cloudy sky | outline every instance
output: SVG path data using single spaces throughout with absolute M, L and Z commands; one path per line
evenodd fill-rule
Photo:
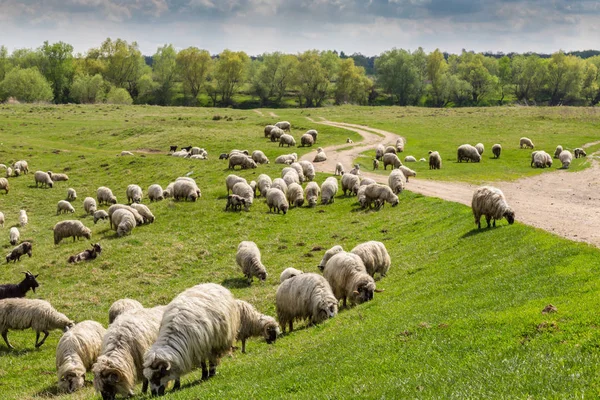
M 309 49 L 332 49 L 374 55 L 394 47 L 412 49 L 422 46 L 428 52 L 437 48 L 451 52 L 460 52 L 462 48 L 478 51 L 552 52 L 560 49 L 567 50 L 600 49 L 600 1 L 573 0 L 291 0 L 0 0 L 0 44 L 10 49 L 39 47 L 44 40 L 69 42 L 78 53 L 97 46 L 107 37 L 137 41 L 144 54 L 151 55 L 163 44 L 171 43 L 179 49 L 194 45 L 216 54 L 225 48 L 245 51 L 252 55 L 274 51 L 297 52 Z

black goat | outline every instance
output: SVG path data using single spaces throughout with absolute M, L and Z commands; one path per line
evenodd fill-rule
M 186 147 L 181 147 L 182 150 L 187 150 L 185 151 L 189 152 L 193 146 L 188 146 Z
M 174 152 L 176 151 L 178 146 L 175 146 L 171 145 L 170 148 L 170 150 L 168 151 L 172 152 L 170 151 Z
M 13 298 L 20 298 L 25 297 L 26 294 L 31 288 L 35 294 L 35 288 L 40 287 L 36 279 L 39 274 L 34 276 L 31 272 L 27 271 L 28 272 L 24 272 L 25 276 L 24 280 L 17 284 L 6 284 L 0 285 L 0 299 Z

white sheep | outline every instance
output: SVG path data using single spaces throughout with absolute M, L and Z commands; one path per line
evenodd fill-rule
M 287 145 L 288 147 L 293 146 L 295 147 L 296 146 L 296 142 L 293 136 L 292 136 L 288 134 L 284 134 L 280 136 L 279 141 L 279 147 L 284 147 L 282 146 Z
M 370 184 L 376 183 L 376 181 L 370 178 L 362 178 L 360 182 L 360 186 L 366 186 Z
M 468 144 L 465 144 L 458 147 L 457 152 L 457 161 L 460 162 L 464 161 L 479 162 L 481 161 L 481 156 L 478 151 L 475 147 Z
M 83 207 L 86 214 L 92 214 L 92 216 L 97 209 L 97 207 L 96 202 L 94 198 L 90 197 L 86 197 L 83 202 Z
M 312 146 L 314 143 L 314 139 L 311 134 L 306 133 L 301 136 L 301 146 L 303 147 L 308 146 Z
M 67 193 L 67 201 L 72 201 L 76 200 L 77 196 L 75 189 L 71 188 L 68 188 Z
M 324 150 L 320 147 L 317 149 L 317 153 L 315 156 L 313 160 L 313 162 L 323 162 L 327 160 L 327 156 Z
M 255 152 L 254 150 L 251 157 L 256 164 L 269 164 L 269 160 L 263 152 L 259 150 L 255 150 Z
M 236 339 L 242 342 L 242 353 L 245 353 L 245 345 L 248 338 L 256 336 L 263 336 L 268 344 L 274 343 L 279 333 L 279 326 L 274 318 L 260 313 L 248 302 L 241 300 L 236 300 L 237 305 L 240 317 L 240 321 L 239 328 Z
M 23 160 L 19 160 L 13 164 L 13 170 L 19 170 L 23 172 L 24 174 L 28 174 L 29 170 L 27 161 Z
M 396 154 L 390 153 L 385 153 L 382 158 L 384 166 L 384 170 L 386 170 L 388 165 L 392 165 L 392 169 L 396 169 L 400 167 L 402 163 Z
M 353 175 L 360 175 L 360 165 L 358 164 L 354 164 L 353 170 L 352 168 L 349 172 L 349 173 Z
M 391 189 L 394 194 L 400 194 L 404 189 L 406 184 L 406 180 L 405 176 L 400 169 L 392 170 L 388 178 L 388 185 Z
M 288 131 L 288 133 L 291 129 L 291 123 L 287 121 L 280 121 L 275 124 L 276 127 L 285 131 Z
M 268 175 L 264 174 L 260 174 L 257 179 L 257 186 L 260 196 L 265 197 L 266 195 L 267 190 L 272 187 L 272 181 L 271 179 Z
M 321 198 L 322 204 L 329 204 L 333 203 L 335 199 L 335 195 L 337 194 L 338 190 L 338 182 L 336 178 L 332 177 L 328 177 L 321 185 Z
M 300 183 L 303 183 L 306 179 L 304 172 L 303 166 L 299 163 L 297 162 L 293 162 L 295 163 L 290 164 L 290 167 L 297 171 L 297 175 L 298 173 Z
M 484 145 L 481 143 L 477 143 L 474 147 L 476 148 L 477 152 L 481 155 L 483 155 L 484 151 Z
M 276 127 L 273 125 L 266 125 L 264 129 L 264 136 L 265 138 L 269 138 L 270 136 L 271 130 Z
M 5 219 L 4 213 L 0 212 L 0 226 L 3 227 L 4 227 Z
M 335 255 L 344 251 L 341 245 L 336 245 L 326 251 L 318 266 L 319 271 L 323 271 L 328 261 Z
M 5 190 L 6 195 L 8 193 L 10 188 L 9 187 L 9 183 L 7 179 L 5 178 L 0 178 L 0 190 Z
M 318 133 L 318 131 L 314 129 L 311 129 L 307 131 L 306 134 L 311 136 L 313 138 L 313 142 L 315 142 L 316 144 Z
M 534 145 L 530 138 L 525 137 L 521 137 L 523 138 L 520 138 L 520 148 L 529 148 L 533 149 L 534 147 Z
M 235 169 L 235 166 L 240 166 L 241 169 L 253 169 L 257 167 L 256 162 L 251 158 L 246 155 L 237 153 L 239 154 L 234 154 L 229 157 L 229 169 Z
M 247 183 L 247 181 L 245 178 L 232 174 L 231 174 L 226 177 L 226 184 L 227 194 L 229 194 L 229 193 L 233 187 L 233 186 L 239 182 Z
M 52 181 L 56 182 L 57 181 L 68 181 L 69 179 L 67 175 L 65 174 L 56 173 L 52 173 L 50 176 L 52 180 Z M 48 174 L 50 172 L 49 170 Z
M 35 183 L 37 188 L 39 183 L 40 185 L 41 183 L 41 187 L 48 187 L 52 188 L 53 186 L 53 182 L 49 174 L 45 172 L 41 171 L 36 171 L 34 175 L 34 177 Z
M 551 156 L 549 154 L 542 150 L 543 151 L 538 151 L 532 152 L 532 163 L 530 164 L 536 168 L 542 168 L 551 167 L 553 163 Z
M 283 179 L 279 178 L 276 178 L 272 181 L 271 188 L 276 188 L 283 192 L 285 194 L 287 194 L 287 184 Z
M 349 191 L 350 196 L 356 195 L 358 191 L 360 184 L 360 180 L 359 176 L 352 174 L 343 175 L 341 180 L 342 190 L 345 197 Z
M 283 271 L 282 272 L 280 276 L 280 283 L 288 279 L 290 279 L 296 276 L 304 273 L 303 271 L 290 267 L 288 268 L 287 268 Z
M 111 217 L 111 224 L 113 228 L 117 231 L 117 235 L 120 237 L 131 233 L 131 231 L 136 227 L 136 221 L 134 215 L 129 210 L 125 209 L 117 209 L 112 213 Z
M 376 159 L 379 160 L 384 156 L 385 152 L 385 148 L 382 144 L 378 144 L 375 149 L 376 151 Z
M 74 207 L 67 201 L 64 200 L 60 200 L 57 205 L 57 215 L 58 215 L 62 213 L 66 213 L 71 212 L 69 213 L 74 213 L 75 211 Z
M 94 224 L 95 224 L 100 220 L 108 220 L 109 218 L 109 216 L 107 212 L 103 210 L 98 210 L 94 212 L 93 216 Z
M 375 204 L 378 209 L 383 207 L 385 202 L 389 203 L 394 207 L 398 205 L 399 201 L 397 195 L 392 192 L 392 189 L 388 186 L 375 183 L 376 184 L 366 185 L 365 190 L 366 204 L 370 207 Z
M 21 227 L 25 227 L 28 223 L 28 218 L 26 210 L 22 209 L 21 209 L 19 213 L 19 218 L 18 216 L 19 224 Z
M 393 146 L 386 146 L 384 150 L 384 154 L 391 153 L 396 154 L 396 148 Z
M 92 366 L 96 361 L 100 353 L 102 344 L 102 340 L 107 330 L 99 323 L 95 321 L 87 320 L 76 324 L 63 335 L 59 341 L 56 351 L 56 365 L 58 381 L 58 388 L 60 392 L 72 393 L 84 387 L 85 377 L 86 372 L 91 370 Z
M 323 276 L 329 283 L 336 299 L 342 300 L 344 308 L 347 306 L 347 298 L 350 299 L 351 304 L 361 303 L 372 300 L 374 296 L 374 292 L 379 292 L 376 287 L 373 277 L 368 274 L 365 266 L 361 258 L 356 254 L 344 252 L 340 252 L 332 257 L 327 263 L 323 271 Z
M 52 307 L 50 303 L 44 300 L 23 298 L 8 298 L 0 301 L 0 331 L 6 344 L 11 349 L 15 349 L 10 343 L 7 335 L 9 330 L 22 330 L 31 329 L 36 332 L 36 338 L 35 347 L 38 348 L 43 345 L 51 330 L 60 329 L 66 332 L 70 328 L 74 325 L 73 321 Z M 39 342 L 40 332 L 44 333 L 43 339 Z
M 573 157 L 572 153 L 568 150 L 564 150 L 560 153 L 559 158 L 560 162 L 561 160 L 562 165 L 561 169 L 568 169 L 572 161 Z
M 502 146 L 499 144 L 494 144 L 492 147 L 492 152 L 494 156 L 495 159 L 499 158 L 502 150 Z
M 131 206 L 134 209 L 141 215 L 144 221 L 144 223 L 153 223 L 155 219 L 155 217 L 148 207 L 146 205 L 142 204 L 132 203 Z
M 285 216 L 289 208 L 289 204 L 284 193 L 279 188 L 273 187 L 267 191 L 266 200 L 270 212 L 276 211 L 278 214 L 281 210 Z
M 123 150 L 120 154 L 120 156 L 133 156 L 134 154 L 132 152 Z
M 309 206 L 310 207 L 315 207 L 317 204 L 318 197 L 320 193 L 320 189 L 317 183 L 315 182 L 309 182 L 306 186 L 305 188 L 304 195 Z
M 351 253 L 358 255 L 364 263 L 367 273 L 374 278 L 375 273 L 379 273 L 381 277 L 385 277 L 391 265 L 391 259 L 385 246 L 382 242 L 376 241 L 368 241 L 355 246 L 351 251 Z
M 175 183 L 176 182 L 170 182 L 164 190 L 163 193 L 163 197 L 165 198 L 169 198 L 173 196 L 173 187 Z
M 69 237 L 73 237 L 73 241 L 78 238 L 83 237 L 90 240 L 92 235 L 91 230 L 83 225 L 84 224 L 77 220 L 66 220 L 57 223 L 53 228 L 54 234 L 54 244 L 58 245 L 62 239 Z
M 404 158 L 404 162 L 417 162 L 416 158 L 414 156 L 410 155 Z
M 472 209 L 476 223 L 479 229 L 482 227 L 480 222 L 481 216 L 485 216 L 488 229 L 490 226 L 490 221 L 493 220 L 493 226 L 496 227 L 496 220 L 506 218 L 509 223 L 513 225 L 515 214 L 511 207 L 507 203 L 505 197 L 501 190 L 497 188 L 489 186 L 483 186 L 475 190 L 472 199 Z
M 245 209 L 249 211 L 249 207 L 253 204 L 254 191 L 250 185 L 244 182 L 239 182 L 234 185 L 232 189 L 232 193 L 241 197 L 245 199 Z
M 396 149 L 397 153 L 400 153 L 404 151 L 405 143 L 405 142 L 404 138 L 400 137 L 396 140 Z
M 13 227 L 12 226 L 9 232 L 9 240 L 11 245 L 16 245 L 18 242 L 20 238 L 20 233 L 18 229 L 19 228 Z
M 190 153 L 193 157 L 194 155 L 201 156 L 207 156 L 208 154 L 206 150 L 202 148 L 196 147 L 192 147 L 190 151 Z
M 116 204 L 109 207 L 108 212 L 109 225 L 111 229 L 117 229 L 117 227 L 113 225 L 112 220 L 112 216 L 114 212 L 120 209 L 125 209 L 132 213 L 134 217 L 136 226 L 141 225 L 145 223 L 144 217 L 134 208 L 130 206 L 121 204 Z
M 354 143 L 352 139 L 348 138 L 347 137 L 346 142 L 348 144 L 350 144 Z
M 334 173 L 334 175 L 338 176 L 340 175 L 344 175 L 345 171 L 343 166 L 341 162 L 338 162 L 336 165 Z
M 311 162 L 306 160 L 299 161 L 299 163 L 302 166 L 303 174 L 308 181 L 313 181 L 315 177 L 315 171 L 314 166 Z
M 441 169 L 442 165 L 442 159 L 438 151 L 430 151 L 429 154 L 429 169 Z
M 126 190 L 126 195 L 129 203 L 139 203 L 142 201 L 143 193 L 141 187 L 135 184 L 129 184 Z
M 297 153 L 294 153 L 290 154 L 286 154 L 278 156 L 275 161 L 276 164 L 290 164 L 297 161 Z
M 102 186 L 97 189 L 97 198 L 98 202 L 100 205 L 105 204 L 116 204 L 117 202 L 117 198 L 113 194 L 110 188 Z
M 288 187 L 291 183 L 296 183 L 300 184 L 300 178 L 296 170 L 292 168 L 288 168 L 290 169 L 285 172 L 285 174 L 282 178 Z
M 399 170 L 403 173 L 406 179 L 406 183 L 407 182 L 409 181 L 409 177 L 416 177 L 416 175 L 417 175 L 415 171 L 403 165 L 404 166 L 400 166 Z
M 8 178 L 12 176 L 13 175 L 13 171 L 11 167 L 8 167 L 6 170 L 6 178 Z
M 152 185 L 148 187 L 147 193 L 149 198 L 151 202 L 164 200 L 164 192 L 162 188 L 159 184 L 152 184 Z
M 191 182 L 186 180 L 176 180 L 173 189 L 173 196 L 174 200 L 183 200 L 195 202 L 200 196 L 198 186 Z
M 110 307 L 108 312 L 109 324 L 113 323 L 119 315 L 123 314 L 132 310 L 139 309 L 144 309 L 142 304 L 136 300 L 127 298 L 119 299 L 112 303 Z
M 270 136 L 270 140 L 273 142 L 275 142 L 279 140 L 281 136 L 285 134 L 284 130 L 281 129 L 277 127 L 271 129 Z
M 301 207 L 304 203 L 304 193 L 302 188 L 299 183 L 292 182 L 288 187 L 287 194 L 286 194 L 288 202 L 290 206 Z
M 560 145 L 558 145 L 555 150 L 553 158 L 558 159 L 560 154 L 563 150 L 563 147 Z

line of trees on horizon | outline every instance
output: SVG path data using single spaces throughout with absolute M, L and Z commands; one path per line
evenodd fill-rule
M 422 48 L 412 51 L 394 48 L 375 57 L 367 57 L 360 54 L 347 55 L 343 52 L 311 50 L 296 54 L 266 53 L 252 58 L 242 51 L 225 50 L 214 56 L 206 50 L 191 47 L 178 51 L 170 44 L 159 47 L 152 57 L 143 56 L 136 42 L 108 38 L 101 45 L 83 54 L 75 54 L 71 45 L 63 42 L 45 43 L 37 49 L 16 49 L 10 55 L 5 46 L 0 46 L 0 102 L 12 99 L 22 102 L 144 104 L 185 106 L 288 107 L 318 107 L 330 104 L 387 105 L 444 107 L 485 106 L 512 103 L 540 105 L 597 105 L 600 101 L 600 53 L 593 50 L 568 54 L 559 51 L 550 55 L 526 54 L 479 53 L 464 51 L 460 54 L 449 54 L 436 50 L 428 54 Z

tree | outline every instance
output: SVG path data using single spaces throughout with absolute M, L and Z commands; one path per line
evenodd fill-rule
M 512 81 L 514 94 L 518 101 L 522 101 L 527 103 L 539 96 L 546 77 L 546 68 L 543 60 L 536 55 L 526 56 L 515 56 L 512 60 Z
M 69 92 L 73 77 L 74 72 L 73 55 L 73 47 L 69 44 L 62 42 L 51 44 L 46 40 L 40 49 L 42 57 L 41 62 L 40 71 L 50 83 L 53 90 L 55 103 L 67 103 L 69 96 Z
M 431 83 L 428 92 L 428 96 L 431 104 L 436 107 L 441 107 L 445 106 L 448 100 L 447 83 L 447 77 L 446 73 L 448 69 L 448 65 L 444 57 L 443 53 L 436 49 L 434 52 L 430 53 L 427 59 L 426 70 L 427 68 L 427 76 Z
M 17 67 L 7 73 L 4 79 L 0 84 L 0 99 L 5 100 L 11 96 L 22 102 L 32 102 L 41 101 L 48 102 L 53 100 L 53 94 L 51 86 L 36 67 L 24 69 Z
M 109 92 L 106 97 L 106 103 L 110 104 L 131 105 L 133 102 L 133 100 L 129 93 L 126 89 L 113 87 Z
M 296 68 L 293 80 L 298 89 L 299 102 L 301 107 L 319 107 L 327 96 L 330 83 L 329 78 L 330 73 L 321 62 L 319 52 L 315 50 L 311 50 L 298 55 L 298 64 Z
M 598 80 L 598 69 L 595 64 L 590 62 L 586 62 L 584 67 L 581 93 L 588 103 L 594 105 L 597 98 L 599 89 Z
M 459 78 L 469 83 L 471 87 L 471 101 L 476 104 L 486 96 L 489 95 L 497 84 L 498 78 L 490 74 L 490 73 L 484 64 L 485 57 L 481 54 L 476 54 L 463 51 L 459 59 L 458 70 Z
M 166 45 L 162 47 L 159 47 L 157 51 L 153 56 L 153 78 L 157 85 L 155 92 L 155 100 L 158 105 L 170 105 L 177 74 L 177 70 L 176 61 L 177 53 L 172 45 Z
M 93 76 L 87 75 L 77 75 L 74 79 L 71 89 L 70 96 L 79 103 L 88 104 L 93 104 L 100 101 L 103 96 L 104 97 L 106 85 L 100 73 Z
M 247 66 L 249 62 L 249 58 L 245 52 L 235 52 L 228 50 L 223 50 L 215 64 L 213 71 L 213 78 L 215 82 L 217 91 L 220 95 L 222 105 L 230 105 L 232 102 L 232 98 L 238 88 L 244 81 Z
M 275 97 L 275 102 L 280 103 L 292 79 L 294 70 L 297 67 L 298 61 L 296 57 L 292 55 L 287 55 L 277 52 L 270 54 L 266 53 L 262 55 L 262 61 L 256 59 L 252 64 L 251 83 L 253 93 L 259 97 L 261 101 L 261 105 L 265 105 L 271 97 Z
M 10 60 L 8 55 L 8 51 L 6 47 L 4 46 L 0 46 L 0 82 L 4 79 L 6 74 L 11 68 Z
M 503 56 L 498 62 L 498 85 L 501 95 L 500 102 L 501 106 L 503 103 L 507 87 L 511 84 L 512 74 L 511 61 L 509 57 Z
M 201 50 L 195 47 L 189 47 L 189 48 L 182 50 L 178 53 L 176 58 L 177 70 L 183 83 L 184 94 L 189 94 L 193 98 L 193 103 L 197 102 L 197 98 L 205 83 L 207 77 L 209 73 L 209 69 L 211 65 L 211 57 L 209 52 L 205 50 Z
M 410 53 L 402 49 L 395 49 L 382 53 L 375 63 L 377 72 L 378 82 L 387 93 L 396 98 L 396 102 L 402 106 L 415 104 L 418 99 L 420 82 L 419 81 L 419 72 L 413 63 L 413 59 Z
M 565 55 L 561 50 L 553 54 L 548 64 L 548 88 L 550 96 L 550 105 L 560 105 L 567 101 L 574 100 L 579 96 L 581 89 L 583 68 L 579 58 Z
M 348 58 L 340 60 L 337 79 L 334 91 L 334 95 L 336 104 L 352 103 L 361 104 L 366 104 L 368 101 L 368 95 L 371 88 L 370 81 L 365 75 L 365 70 L 361 67 L 355 67 L 353 58 Z

